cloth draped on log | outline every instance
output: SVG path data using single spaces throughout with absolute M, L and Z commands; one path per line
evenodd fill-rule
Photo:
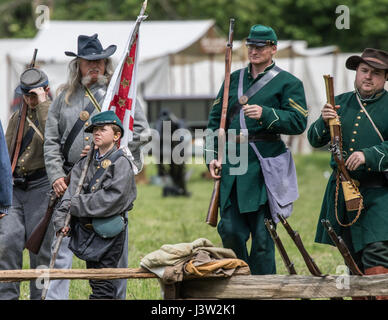
M 237 268 L 243 268 L 247 269 L 247 274 L 250 274 L 248 265 L 243 261 L 237 258 L 234 252 L 230 249 L 215 247 L 209 239 L 201 238 L 189 243 L 181 243 L 172 245 L 168 244 L 164 245 L 159 249 L 146 255 L 140 262 L 141 267 L 145 268 L 158 275 L 163 283 L 169 284 L 182 281 L 185 276 L 205 277 L 210 274 L 221 274 L 226 277 L 231 277 Z

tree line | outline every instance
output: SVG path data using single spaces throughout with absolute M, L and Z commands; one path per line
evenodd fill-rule
M 214 19 L 218 28 L 226 35 L 228 32 L 229 18 L 236 18 L 235 39 L 243 40 L 248 35 L 250 26 L 258 23 L 272 26 L 278 34 L 279 39 L 288 40 L 304 40 L 308 42 L 309 47 L 315 47 L 336 44 L 342 51 L 351 52 L 360 52 L 366 47 L 375 47 L 388 51 L 388 40 L 386 36 L 388 29 L 388 0 L 328 0 L 322 1 L 304 0 L 154 0 L 148 0 L 147 12 L 150 20 L 178 20 L 201 19 Z M 139 12 L 143 0 L 11 0 L 0 0 L 0 38 L 24 38 L 33 37 L 38 31 L 35 25 L 35 21 L 39 15 L 36 11 L 37 5 L 46 5 L 50 10 L 50 19 L 57 20 L 134 20 Z

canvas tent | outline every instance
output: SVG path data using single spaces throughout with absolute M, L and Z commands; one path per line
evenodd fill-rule
M 12 84 L 8 82 L 8 77 L 11 72 L 12 65 L 9 63 L 7 53 L 14 50 L 20 50 L 28 44 L 32 39 L 0 39 L 0 118 L 4 131 L 8 120 L 8 107 L 13 96 L 8 96 L 7 93 L 8 92 L 12 93 L 13 89 Z
M 48 26 L 37 33 L 36 37 L 28 42 L 22 48 L 3 50 L 7 54 L 10 71 L 7 76 L 8 88 L 2 86 L 0 90 L 7 97 L 5 105 L 9 105 L 13 94 L 12 89 L 17 85 L 19 76 L 31 59 L 34 49 L 38 48 L 37 64 L 48 74 L 53 94 L 61 83 L 65 82 L 67 75 L 67 65 L 71 58 L 65 55 L 64 51 L 77 51 L 77 37 L 81 34 L 90 35 L 97 33 L 104 48 L 112 44 L 117 44 L 117 52 L 112 56 L 113 62 L 117 62 L 121 55 L 134 22 L 130 21 L 50 21 Z M 185 21 L 146 21 L 142 23 L 140 30 L 140 46 L 139 51 L 140 59 L 138 84 L 146 83 L 143 89 L 150 93 L 164 93 L 169 92 L 169 66 L 172 61 L 171 57 L 175 57 L 175 64 L 185 60 L 181 57 L 195 57 L 196 61 L 207 59 L 206 55 L 201 54 L 200 50 L 199 41 L 204 38 L 215 38 L 220 36 L 213 20 Z M 2 116 L 6 118 L 7 114 Z
M 204 95 L 211 97 L 215 96 L 224 78 L 224 52 L 227 36 L 220 33 L 213 20 L 183 21 L 155 21 L 147 20 L 142 23 L 140 31 L 140 62 L 138 76 L 139 96 L 167 96 L 194 97 Z M 13 88 L 17 85 L 19 76 L 31 59 L 34 48 L 39 48 L 37 62 L 48 74 L 53 94 L 67 76 L 67 65 L 71 58 L 65 55 L 64 51 L 77 51 L 77 37 L 81 34 L 91 35 L 97 32 L 104 48 L 112 44 L 118 45 L 117 52 L 112 56 L 114 63 L 119 59 L 134 21 L 50 21 L 49 26 L 39 31 L 34 39 L 24 41 L 22 47 L 2 47 L 2 55 L 7 58 L 8 67 L 7 78 L 2 78 L 0 85 L 0 95 L 3 100 L 2 106 L 9 105 L 12 95 Z M 305 41 L 297 41 L 279 40 L 275 61 L 280 67 L 291 72 L 304 82 L 309 110 L 309 124 L 316 119 L 325 100 L 323 74 L 331 74 L 335 76 L 335 92 L 345 92 L 353 89 L 354 72 L 344 69 L 345 60 L 351 54 L 339 53 L 336 46 L 316 48 L 308 48 Z M 243 41 L 234 41 L 233 48 L 232 71 L 245 66 L 247 62 L 247 52 Z M 2 107 L 1 118 L 4 123 L 8 117 L 8 108 Z M 303 146 L 297 151 L 309 151 L 308 143 L 304 139 Z

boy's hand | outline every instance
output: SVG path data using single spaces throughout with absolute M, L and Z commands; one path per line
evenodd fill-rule
M 70 227 L 63 227 L 59 232 L 58 230 L 57 235 L 58 237 L 60 233 L 63 233 L 64 236 L 67 236 L 70 229 Z

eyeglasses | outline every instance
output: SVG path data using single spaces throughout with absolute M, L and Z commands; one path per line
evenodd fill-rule
M 253 44 L 250 44 L 246 45 L 249 51 L 255 50 L 261 52 L 265 50 L 265 49 L 269 47 L 269 45 L 261 46 L 257 46 Z

